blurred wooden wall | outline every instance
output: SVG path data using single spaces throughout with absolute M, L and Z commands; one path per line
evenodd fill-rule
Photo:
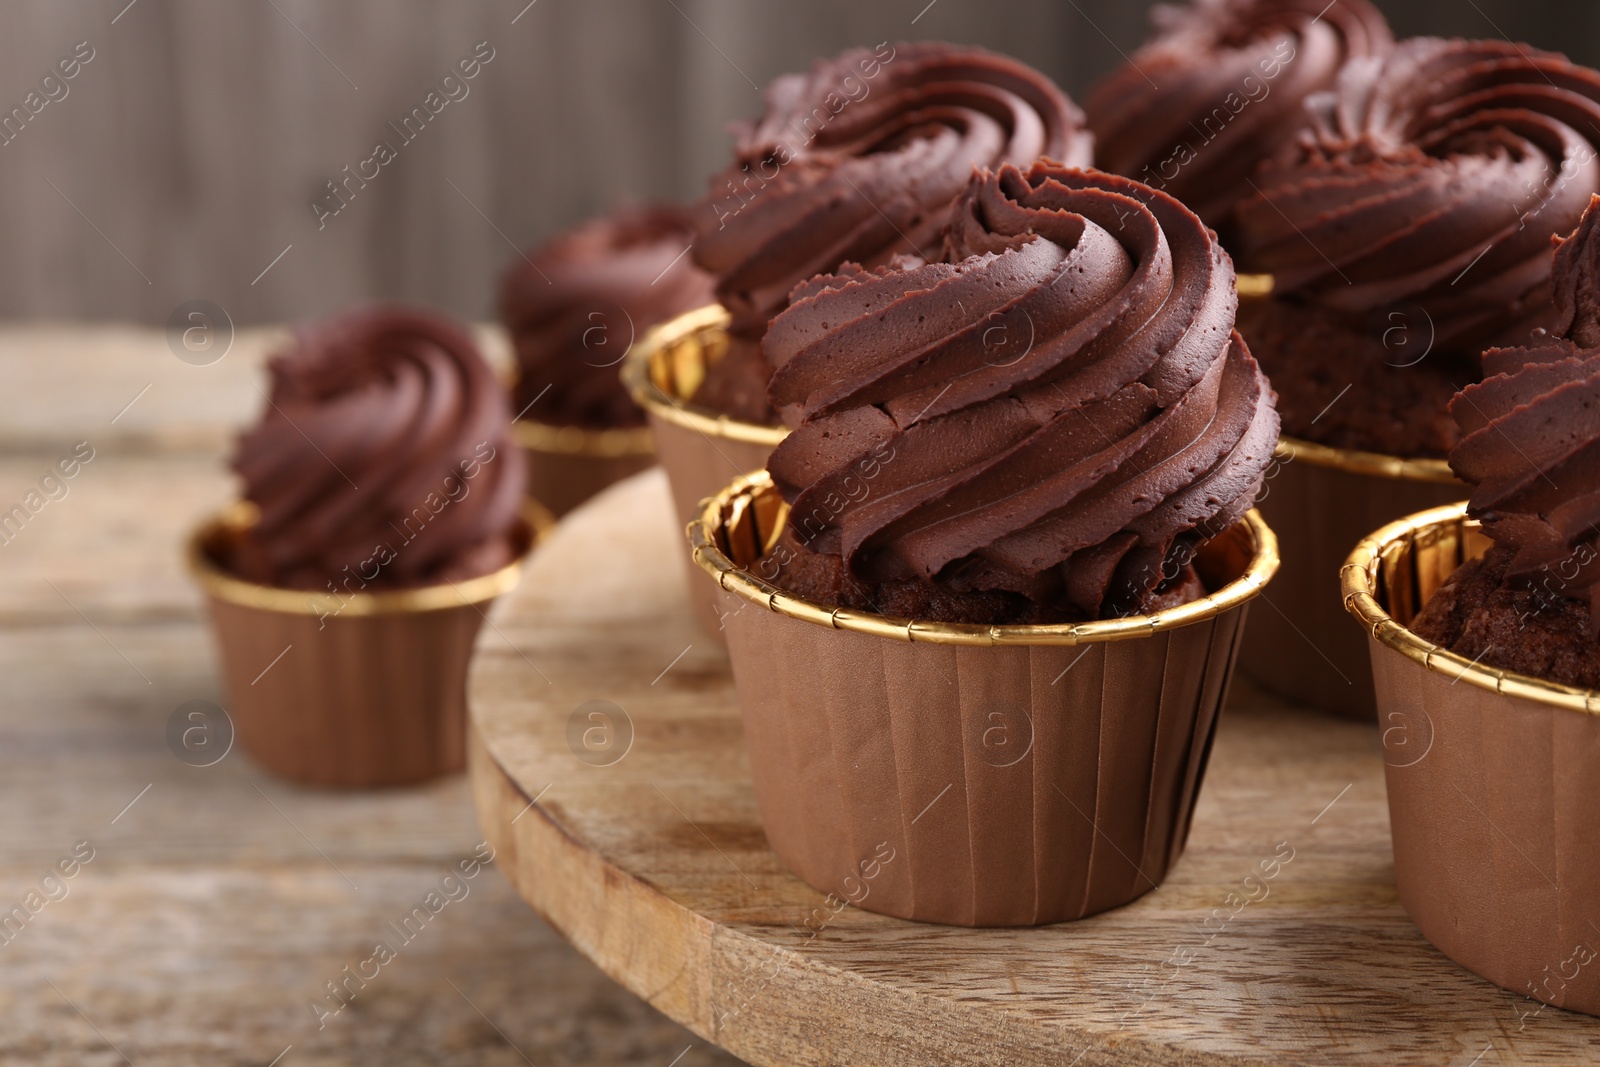
M 240 324 L 321 314 L 353 299 L 387 297 L 429 302 L 470 317 L 490 314 L 494 280 L 514 249 L 625 198 L 694 197 L 728 150 L 724 125 L 759 108 L 757 85 L 843 47 L 924 36 L 976 43 L 1016 55 L 1052 74 L 1076 97 L 1146 36 L 1146 0 L 773 0 L 535 0 L 275 0 L 73 0 L 8 0 L 0 4 L 0 114 L 18 106 L 78 41 L 87 41 L 95 56 L 0 152 L 0 317 L 122 319 L 161 323 L 184 300 L 214 299 Z M 1600 4 L 1588 0 L 1378 0 L 1402 33 L 1509 35 L 1600 64 Z M 354 167 L 429 90 L 481 41 L 495 54 L 470 87 L 320 230 L 309 203 L 347 165 Z

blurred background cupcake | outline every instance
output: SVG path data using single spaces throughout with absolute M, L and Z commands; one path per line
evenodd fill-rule
M 1522 346 L 1485 352 L 1485 380 L 1460 390 L 1450 406 L 1461 437 L 1449 456 L 1452 468 L 1473 488 L 1470 503 L 1414 515 L 1372 535 L 1351 558 L 1343 579 L 1351 610 L 1368 633 L 1382 725 L 1416 738 L 1406 759 L 1390 761 L 1387 774 L 1397 881 L 1405 908 L 1428 938 L 1453 959 L 1511 991 L 1600 1015 L 1600 966 L 1593 965 L 1600 942 L 1600 866 L 1587 831 L 1600 816 L 1593 783 L 1600 770 L 1600 397 L 1600 200 L 1595 199 L 1577 233 L 1561 245 L 1555 257 L 1555 330 Z
M 654 449 L 643 411 L 634 403 L 620 380 L 620 366 L 633 346 L 656 324 L 712 302 L 711 279 L 687 257 L 693 235 L 685 209 L 668 205 L 623 210 L 581 225 L 514 260 L 501 282 L 500 317 L 510 334 L 518 369 L 512 399 L 518 415 L 512 432 L 526 452 L 530 494 L 560 516 L 603 488 L 654 463 Z
M 255 758 L 274 772 L 309 783 L 350 786 L 402 784 L 462 769 L 464 758 L 464 681 L 473 640 L 494 597 L 512 587 L 536 533 L 524 507 L 524 457 L 511 441 L 507 394 L 465 330 L 437 314 L 395 306 L 371 306 L 305 328 L 269 364 L 271 385 L 260 422 L 240 437 L 233 464 L 243 483 L 243 501 L 196 533 L 190 564 L 208 597 L 238 736 Z

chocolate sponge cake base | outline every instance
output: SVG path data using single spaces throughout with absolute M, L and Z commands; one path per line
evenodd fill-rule
M 1379 317 L 1365 329 L 1349 317 L 1309 304 L 1279 298 L 1241 301 L 1237 326 L 1277 392 L 1284 434 L 1334 447 L 1412 458 L 1444 458 L 1461 436 L 1447 406 L 1457 389 L 1481 378 L 1476 359 L 1428 350 L 1429 332 L 1417 311 L 1390 313 L 1398 318 Z
M 776 413 L 767 400 L 767 386 L 773 370 L 762 354 L 760 341 L 730 334 L 728 351 L 722 358 L 707 368 L 706 376 L 691 398 L 693 403 L 740 421 L 762 425 L 775 425 L 779 422 Z
M 1588 604 L 1559 594 L 1560 579 L 1550 574 L 1546 585 L 1537 578 L 1505 576 L 1514 552 L 1496 544 L 1483 557 L 1463 564 L 1435 593 L 1411 627 L 1420 637 L 1483 665 L 1538 677 L 1557 683 L 1582 688 L 1600 688 L 1600 647 L 1591 628 Z
M 817 552 L 805 547 L 787 529 L 773 549 L 748 570 L 797 596 L 819 603 L 896 618 L 907 618 L 925 622 L 982 625 L 1043 625 L 1089 621 L 1085 616 L 1052 609 L 1013 592 L 993 590 L 957 591 L 935 581 L 912 579 L 865 583 L 849 571 L 838 554 Z M 1191 564 L 1155 590 L 1133 614 L 1149 614 L 1201 599 L 1208 593 Z

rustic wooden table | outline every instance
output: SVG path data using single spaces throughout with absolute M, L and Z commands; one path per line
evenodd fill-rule
M 0 330 L 0 512 L 23 503 L 49 467 L 86 440 L 94 457 L 15 533 L 0 542 L 0 917 L 22 906 L 27 920 L 0 927 L 0 1064 L 77 1065 L 604 1064 L 693 1067 L 734 1061 L 616 986 L 529 911 L 498 871 L 483 872 L 336 1015 L 320 1017 L 311 1005 L 435 887 L 441 875 L 480 843 L 465 777 L 418 789 L 344 795 L 298 789 L 267 777 L 237 749 L 210 768 L 189 766 L 170 752 L 165 736 L 172 711 L 187 700 L 222 700 L 200 599 L 182 572 L 179 549 L 183 533 L 233 491 L 223 464 L 229 435 L 260 406 L 260 362 L 273 334 L 243 331 L 222 361 L 202 368 L 179 362 L 159 331 L 41 326 Z M 82 841 L 94 856 L 69 880 L 41 885 L 47 870 Z
M 1286 707 L 1239 684 L 1221 723 L 1186 854 L 1163 886 L 1127 907 L 1075 923 L 1033 930 L 971 930 L 906 923 L 847 907 L 837 913 L 781 867 L 761 832 L 725 653 L 695 629 L 685 599 L 681 532 L 671 527 L 664 479 L 655 471 L 617 486 L 569 518 L 533 560 L 524 584 L 502 604 L 497 639 L 480 643 L 472 684 L 472 770 L 482 830 L 501 850 L 500 866 L 534 907 L 618 981 L 689 1028 L 754 1064 L 920 1067 L 951 1064 L 1060 1065 L 1474 1065 L 1600 1063 L 1600 1020 L 1539 1005 L 1475 977 L 1431 948 L 1403 913 L 1394 890 L 1380 738 L 1375 728 Z

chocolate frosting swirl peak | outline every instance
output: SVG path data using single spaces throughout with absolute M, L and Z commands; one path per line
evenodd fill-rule
M 1595 145 L 1600 144 L 1600 74 L 1555 55 L 1508 42 L 1419 39 L 1404 41 L 1384 60 L 1350 64 L 1336 91 L 1307 102 L 1317 126 L 1300 147 L 1257 171 L 1259 194 L 1240 206 L 1234 253 L 1246 269 L 1273 273 L 1277 292 L 1345 313 L 1368 313 L 1407 299 L 1425 310 L 1441 350 L 1476 350 L 1490 343 L 1520 343 L 1534 327 L 1552 324 L 1549 239 L 1573 230 L 1600 181 Z
M 1286 147 L 1310 124 L 1302 106 L 1308 95 L 1334 88 L 1341 69 L 1352 60 L 1385 55 L 1394 43 L 1382 14 L 1365 0 L 1198 0 L 1188 6 L 1158 5 L 1151 14 L 1160 33 L 1094 89 L 1086 105 L 1100 168 L 1135 178 L 1178 197 L 1226 237 L 1234 204 L 1252 193 L 1248 180 L 1255 165 Z
M 997 590 L 1024 595 L 1048 618 L 1088 618 L 1135 609 L 1162 583 L 1164 566 L 1240 519 L 1258 492 L 1279 429 L 1269 389 L 1232 324 L 1236 303 L 1232 264 L 1200 220 L 1175 200 L 1127 179 L 1042 161 L 1025 171 L 1012 166 L 976 172 L 958 203 L 938 263 L 905 260 L 874 270 L 851 269 L 804 285 L 767 334 L 765 350 L 776 367 L 769 396 L 794 431 L 774 452 L 768 467 L 791 507 L 790 533 L 817 552 L 834 552 L 864 581 L 925 580 L 959 592 Z
M 885 44 L 818 61 L 809 73 L 781 75 L 766 91 L 762 118 L 735 126 L 735 158 L 727 170 L 714 178 L 699 213 L 694 258 L 717 278 L 717 296 L 733 315 L 733 333 L 758 339 L 796 284 L 852 261 L 872 268 L 901 253 L 932 254 L 951 201 L 964 189 L 974 165 L 1025 164 L 1046 156 L 1077 165 L 1088 165 L 1092 146 L 1080 112 L 1048 78 L 1020 62 L 976 48 L 934 43 Z
M 244 496 L 259 507 L 259 519 L 233 563 L 242 576 L 265 584 L 322 590 L 330 583 L 341 592 L 428 584 L 484 574 L 509 562 L 524 483 L 522 454 L 509 440 L 509 405 L 504 391 L 465 330 L 439 315 L 397 307 L 372 307 L 350 311 L 299 331 L 294 344 L 270 360 L 271 392 L 261 423 L 240 437 L 233 465 L 244 481 Z
M 1600 338 L 1595 335 L 1600 317 L 1600 278 L 1593 273 L 1600 244 L 1600 196 L 1592 200 L 1578 231 L 1558 244 L 1555 256 L 1556 301 L 1565 336 L 1536 336 L 1527 346 L 1485 352 L 1485 381 L 1462 389 L 1450 406 L 1464 436 L 1449 458 L 1452 469 L 1474 487 L 1467 512 L 1481 520 L 1485 534 L 1515 552 L 1507 572 L 1510 577 L 1530 578 L 1547 593 L 1589 601 L 1593 635 L 1600 635 Z

